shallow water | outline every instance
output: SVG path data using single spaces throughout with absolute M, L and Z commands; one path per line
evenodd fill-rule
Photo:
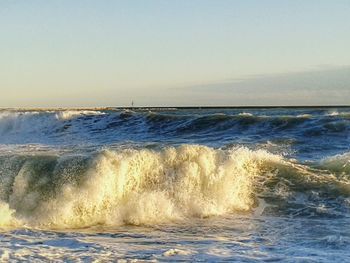
M 129 260 L 164 261 L 227 261 L 248 262 L 261 261 L 272 262 L 276 261 L 289 262 L 346 262 L 350 260 L 349 246 L 350 238 L 350 232 L 348 226 L 349 220 L 339 219 L 336 224 L 332 225 L 326 219 L 261 217 L 247 216 L 232 216 L 223 218 L 207 219 L 197 219 L 186 224 L 171 224 L 151 226 L 122 226 L 114 228 L 95 227 L 91 229 L 56 231 L 22 229 L 9 231 L 1 233 L 2 245 L 2 259 L 35 260 L 33 259 L 50 260 L 75 261 L 79 259 L 83 261 L 104 260 Z
M 350 113 L 349 108 L 329 109 L 316 108 L 312 109 L 168 109 L 88 111 L 0 111 L 0 260 L 62 261 L 127 260 L 162 261 L 222 261 L 345 262 L 350 260 Z

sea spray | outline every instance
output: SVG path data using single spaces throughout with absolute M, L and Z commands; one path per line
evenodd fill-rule
M 219 109 L 152 109 L 136 108 L 132 110 L 116 109 L 36 109 L 0 110 L 0 262 L 46 261 L 50 262 L 85 261 L 197 261 L 289 261 L 306 260 L 318 262 L 349 262 L 350 180 L 349 160 L 350 108 L 331 108 Z
M 8 204 L 1 201 L 0 202 L 0 228 L 4 227 L 8 227 L 13 226 L 16 224 L 16 220 L 13 217 L 14 210 L 10 209 Z
M 1 184 L 2 188 L 11 187 L 3 192 L 3 207 L 15 211 L 15 217 L 27 225 L 54 228 L 80 228 L 96 225 L 153 224 L 178 220 L 184 220 L 195 217 L 199 218 L 251 211 L 258 205 L 258 197 L 267 198 L 272 195 L 276 201 L 286 198 L 280 191 L 303 192 L 314 190 L 345 195 L 349 195 L 348 181 L 340 181 L 334 176 L 323 176 L 319 174 L 321 170 L 314 171 L 300 164 L 296 164 L 263 150 L 252 150 L 242 147 L 224 150 L 195 145 L 184 145 L 176 148 L 170 147 L 157 151 L 144 149 L 104 150 L 88 155 L 39 155 L 11 158 L 12 162 L 20 162 L 20 167 L 13 165 L 17 170 L 11 173 L 14 178 L 6 180 L 12 184 Z M 2 172 L 2 178 L 6 173 Z

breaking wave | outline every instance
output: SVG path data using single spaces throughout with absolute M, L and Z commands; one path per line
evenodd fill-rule
M 326 158 L 321 162 L 321 167 L 323 167 L 331 171 L 340 175 L 348 176 L 350 180 L 350 151 L 346 153 L 340 154 Z
M 84 116 L 89 116 L 102 115 L 106 114 L 100 111 L 84 110 L 67 110 L 65 111 L 61 111 L 57 113 L 56 114 L 56 118 L 60 120 L 68 120 L 79 117 Z
M 73 228 L 81 228 L 95 225 L 152 224 L 190 219 L 196 217 L 200 218 L 246 212 L 294 213 L 309 210 L 313 213 L 326 213 L 316 207 L 331 199 L 338 200 L 342 196 L 346 200 L 350 194 L 349 179 L 331 174 L 324 169 L 311 168 L 288 160 L 263 150 L 252 150 L 242 147 L 224 150 L 195 145 L 184 145 L 176 148 L 170 147 L 157 151 L 144 149 L 104 150 L 88 155 L 51 154 L 11 155 L 0 156 L 0 226 L 4 227 L 19 226 L 38 227 L 48 229 Z M 300 193 L 304 199 L 299 198 Z
M 254 138 L 263 134 L 273 135 L 278 134 L 286 137 L 297 136 L 301 138 L 308 137 L 316 137 L 340 135 L 345 138 L 350 129 L 350 120 L 346 111 L 334 114 L 319 114 L 303 113 L 295 115 L 290 115 L 271 111 L 271 115 L 261 115 L 250 112 L 228 111 L 224 112 L 198 111 L 161 111 L 157 112 L 147 111 L 113 110 L 104 111 L 90 110 L 50 110 L 48 111 L 0 111 L 0 134 L 2 138 L 1 143 L 21 144 L 32 143 L 57 144 L 79 144 L 83 142 L 93 143 L 97 142 L 103 144 L 118 141 L 151 141 L 155 138 L 159 140 L 167 140 L 171 138 L 188 138 L 188 136 L 209 135 L 213 142 L 223 137 L 250 136 Z M 181 141 L 186 144 L 189 141 Z

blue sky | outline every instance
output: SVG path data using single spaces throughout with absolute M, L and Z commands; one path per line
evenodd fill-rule
M 129 105 L 132 99 L 139 106 L 231 105 L 304 104 L 344 104 L 350 101 L 350 82 L 348 77 L 350 61 L 350 1 L 334 0 L 289 0 L 266 0 L 228 1 L 222 0 L 132 1 L 33 0 L 29 1 L 1 0 L 0 8 L 0 107 L 116 106 Z

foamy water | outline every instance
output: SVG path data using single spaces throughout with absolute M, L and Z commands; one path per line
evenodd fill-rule
M 177 110 L 163 111 L 9 111 L 0 112 L 0 236 L 1 240 L 0 257 L 1 261 L 95 261 L 125 260 L 168 261 L 271 261 L 342 262 L 350 260 L 350 233 L 348 226 L 350 222 L 350 148 L 350 121 L 346 109 L 325 110 L 321 109 L 289 110 Z

